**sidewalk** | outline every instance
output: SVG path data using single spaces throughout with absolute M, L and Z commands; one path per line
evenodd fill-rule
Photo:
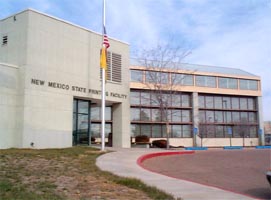
M 140 156 L 151 153 L 160 152 L 170 152 L 167 150 L 153 149 L 137 148 L 125 149 L 107 148 L 107 150 L 111 150 L 115 152 L 105 154 L 101 156 L 97 159 L 96 164 L 101 170 L 108 171 L 119 176 L 135 178 L 139 179 L 148 185 L 156 187 L 164 191 L 173 195 L 176 199 L 180 198 L 183 200 L 199 200 L 197 199 L 206 200 L 218 200 L 223 199 L 227 200 L 231 199 L 240 200 L 251 200 L 252 198 L 219 189 L 190 182 L 174 178 L 169 177 L 148 171 L 144 169 L 137 164 L 137 160 Z M 176 152 L 176 150 L 173 151 Z

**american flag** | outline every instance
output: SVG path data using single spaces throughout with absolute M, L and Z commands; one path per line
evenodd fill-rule
M 107 36 L 105 26 L 102 28 L 104 28 L 103 39 L 103 45 L 105 45 L 106 49 L 110 47 L 109 41 Z

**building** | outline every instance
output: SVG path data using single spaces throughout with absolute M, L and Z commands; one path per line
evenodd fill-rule
M 100 71 L 100 52 L 102 41 L 101 35 L 59 19 L 28 9 L 0 21 L 0 34 L 1 38 L 0 55 L 0 110 L 1 114 L 0 127 L 0 148 L 18 147 L 23 148 L 58 148 L 69 147 L 76 144 L 89 144 L 91 135 L 97 137 L 100 131 L 100 114 L 99 110 L 101 86 Z M 108 53 L 109 58 L 106 91 L 106 135 L 113 132 L 113 145 L 117 147 L 130 147 L 130 139 L 129 134 L 130 130 L 129 93 L 129 47 L 126 43 L 109 38 L 111 46 Z
M 95 138 L 96 143 L 100 141 L 100 109 L 101 93 L 100 54 L 102 39 L 102 35 L 64 21 L 29 9 L 0 20 L 0 110 L 1 114 L 0 127 L 0 149 L 13 147 L 22 148 L 59 148 L 70 147 L 74 145 L 91 145 L 91 138 Z M 237 69 L 182 64 L 180 71 L 165 69 L 161 72 L 141 66 L 130 66 L 129 45 L 115 39 L 109 38 L 110 46 L 108 54 L 108 65 L 106 89 L 106 139 L 112 133 L 113 146 L 127 148 L 131 147 L 131 136 L 142 135 L 147 135 L 153 140 L 165 137 L 165 123 L 162 119 L 159 108 L 153 101 L 153 91 L 145 85 L 150 82 L 150 74 L 162 73 L 170 83 L 173 76 L 181 78 L 176 90 L 163 90 L 167 94 L 171 94 L 167 113 L 170 118 L 170 144 L 177 146 L 211 146 L 209 147 L 236 145 L 254 146 L 262 144 L 264 135 L 263 128 L 261 97 L 261 81 L 259 77 Z
M 177 71 L 151 67 L 131 66 L 131 81 L 130 85 L 131 91 L 131 131 L 133 136 L 140 135 L 148 135 L 152 140 L 163 139 L 167 137 L 165 120 L 163 120 L 163 112 L 159 103 L 164 97 L 164 104 L 167 104 L 165 114 L 169 122 L 170 128 L 170 145 L 177 146 L 204 146 L 210 147 L 233 146 L 252 146 L 263 144 L 263 129 L 261 89 L 261 81 L 259 77 L 238 69 L 185 64 L 180 64 Z M 162 89 L 155 92 L 157 88 L 155 84 Z

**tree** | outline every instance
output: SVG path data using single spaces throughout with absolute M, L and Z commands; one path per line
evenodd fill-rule
M 166 126 L 167 150 L 169 147 L 169 137 L 171 132 L 170 127 L 170 118 L 169 118 L 172 114 L 172 110 L 169 109 L 172 107 L 172 101 L 174 101 L 174 94 L 181 91 L 181 86 L 184 81 L 186 81 L 186 75 L 178 73 L 175 73 L 182 68 L 181 60 L 189 54 L 189 51 L 181 49 L 180 47 L 173 47 L 169 45 L 158 45 L 154 48 L 149 50 L 144 50 L 140 52 L 137 56 L 136 60 L 139 65 L 144 67 L 146 71 L 146 76 L 144 84 L 146 89 L 150 90 L 150 94 L 145 97 L 150 103 L 158 108 L 161 115 L 161 120 Z

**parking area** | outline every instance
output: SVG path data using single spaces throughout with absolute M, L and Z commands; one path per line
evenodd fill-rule
M 271 193 L 270 186 L 266 178 L 266 172 L 271 166 L 271 149 L 254 149 L 232 150 L 211 149 L 207 151 L 198 151 L 194 154 L 186 155 L 176 155 L 155 157 L 146 160 L 142 163 L 144 167 L 152 171 L 169 176 L 202 184 L 216 187 L 250 196 L 259 199 L 271 199 Z

